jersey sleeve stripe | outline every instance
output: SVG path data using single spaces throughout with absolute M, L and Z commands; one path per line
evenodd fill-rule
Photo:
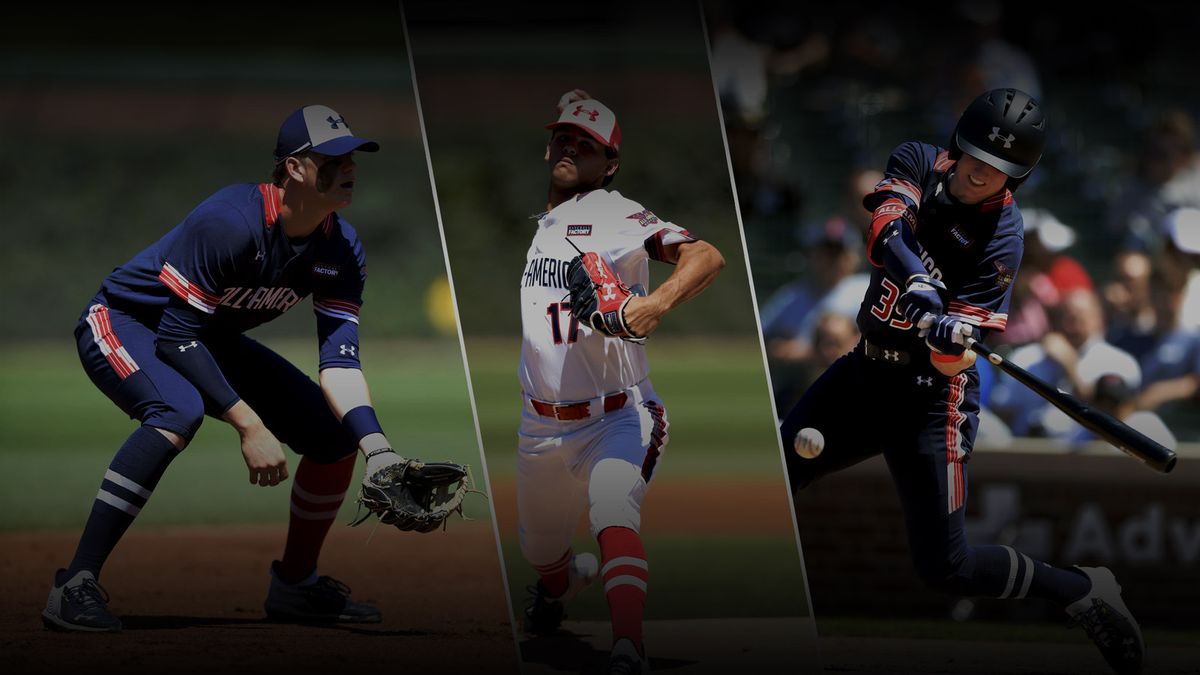
M 644 247 L 651 259 L 661 262 L 665 262 L 665 248 L 671 245 L 693 241 L 697 241 L 699 239 L 686 230 L 675 230 L 668 228 L 661 228 L 644 240 Z
M 209 314 L 215 313 L 216 307 L 220 301 L 219 297 L 205 291 L 195 284 L 190 282 L 173 267 L 168 263 L 164 263 L 162 270 L 159 275 L 159 279 L 174 293 L 190 305 Z
M 313 305 L 314 312 L 335 318 L 346 320 L 358 324 L 360 305 L 349 301 L 322 298 L 318 299 L 314 298 Z
M 874 192 L 877 193 L 885 193 L 890 192 L 907 198 L 914 206 L 921 203 L 922 192 L 919 186 L 912 182 L 902 178 L 896 177 L 889 177 L 879 182 L 876 186 Z
M 978 307 L 953 300 L 948 307 L 948 314 L 961 318 L 968 323 L 983 328 L 988 328 L 1002 330 L 1006 329 L 1007 319 L 1007 314 L 993 312 L 984 308 Z

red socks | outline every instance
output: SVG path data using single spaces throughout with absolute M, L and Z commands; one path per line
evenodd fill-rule
M 325 538 L 343 501 L 351 480 L 357 453 L 331 464 L 319 464 L 303 457 L 295 473 L 291 493 L 291 512 L 285 550 L 277 570 L 279 576 L 285 583 L 298 583 L 313 574 Z
M 607 527 L 598 536 L 602 557 L 601 574 L 604 584 L 604 591 L 609 605 L 612 623 L 613 642 L 623 638 L 630 639 L 641 653 L 643 649 L 642 623 L 645 605 L 648 570 L 644 549 L 639 533 L 625 527 Z

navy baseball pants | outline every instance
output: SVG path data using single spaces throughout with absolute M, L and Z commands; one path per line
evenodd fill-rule
M 861 341 L 855 350 L 839 359 L 812 385 L 781 425 L 789 480 L 794 494 L 821 477 L 883 453 L 902 505 L 912 559 L 919 577 L 930 587 L 956 595 L 1008 598 L 1043 597 L 1065 605 L 1087 592 L 1090 584 L 1082 574 L 1041 564 L 1007 546 L 973 546 L 967 542 L 964 520 L 968 463 L 978 427 L 979 379 L 974 367 L 949 379 L 935 370 L 924 354 L 912 356 L 908 364 L 867 358 Z M 825 438 L 824 451 L 814 459 L 804 459 L 791 450 L 797 431 L 807 427 L 817 428 Z

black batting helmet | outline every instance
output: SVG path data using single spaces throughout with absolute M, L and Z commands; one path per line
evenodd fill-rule
M 1017 185 L 1027 177 L 1042 156 L 1046 135 L 1046 119 L 1041 105 L 1028 94 L 1015 88 L 991 90 L 981 95 L 969 105 L 960 118 L 950 144 L 951 157 L 955 159 L 966 153 L 988 164 L 1010 177 L 1010 187 Z

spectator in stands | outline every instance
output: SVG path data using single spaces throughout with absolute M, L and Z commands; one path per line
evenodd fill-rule
M 1095 383 L 1089 403 L 1171 450 L 1177 446 L 1177 439 L 1160 417 L 1154 412 L 1136 409 L 1136 389 L 1125 377 L 1115 373 L 1105 373 Z M 1072 449 L 1077 450 L 1098 440 L 1092 432 L 1076 423 L 1056 408 L 1051 408 L 1046 414 L 1043 424 L 1050 435 L 1064 442 Z
M 1154 343 L 1142 359 L 1143 387 L 1136 400 L 1136 407 L 1146 410 L 1155 410 L 1166 403 L 1177 401 L 1195 401 L 1200 390 L 1200 329 L 1179 327 L 1178 318 L 1182 308 L 1183 293 L 1187 282 L 1187 271 L 1176 265 L 1163 264 L 1155 267 L 1151 277 L 1151 295 L 1155 312 Z
M 1116 235 L 1127 239 L 1127 247 L 1147 251 L 1154 255 L 1163 249 L 1166 217 L 1172 210 L 1182 207 L 1200 208 L 1200 162 L 1197 157 L 1195 128 L 1191 117 L 1183 110 L 1168 110 L 1149 129 L 1143 144 L 1136 172 L 1128 188 L 1117 200 L 1112 209 L 1110 226 Z
M 1089 397 L 1096 382 L 1104 373 L 1117 373 L 1136 387 L 1140 385 L 1141 378 L 1139 365 L 1132 356 L 1104 341 L 1104 320 L 1102 308 L 1095 291 L 1078 289 L 1066 294 L 1054 318 L 1056 331 L 1046 335 L 1041 341 L 1024 346 L 1013 352 L 1011 361 L 1051 384 L 1083 398 Z M 1045 436 L 1042 420 L 1050 405 L 1030 390 L 1009 378 L 1001 378 L 993 389 L 989 405 L 1009 426 L 1015 436 Z
M 1151 302 L 1150 292 L 1151 258 L 1142 251 L 1125 249 L 1118 252 L 1114 258 L 1112 280 L 1104 286 L 1103 295 L 1107 320 L 1106 339 L 1112 344 L 1128 352 L 1140 360 L 1154 343 L 1155 312 Z
M 1025 247 L 1021 272 L 1017 277 L 1007 329 L 991 338 L 995 344 L 1023 345 L 1040 339 L 1050 330 L 1049 314 L 1059 305 L 1066 294 L 1076 289 L 1094 289 L 1092 279 L 1084 267 L 1074 257 L 1064 252 L 1076 242 L 1076 233 L 1046 209 L 1029 208 L 1022 210 L 1025 234 Z

